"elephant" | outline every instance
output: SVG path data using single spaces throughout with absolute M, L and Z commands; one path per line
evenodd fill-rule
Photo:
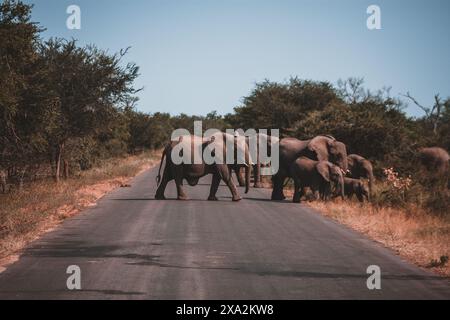
M 369 189 L 364 183 L 362 180 L 345 177 L 344 180 L 344 193 L 350 200 L 355 194 L 360 202 L 364 202 L 364 198 L 365 199 L 370 202 L 370 193 Z
M 231 192 L 233 201 L 240 201 L 241 199 L 232 180 L 228 164 L 225 163 L 227 148 L 227 142 L 233 144 L 236 150 L 240 150 L 245 157 L 244 161 L 246 165 L 246 188 L 245 193 L 248 193 L 250 181 L 250 169 L 251 161 L 248 150 L 244 144 L 245 151 L 236 142 L 236 138 L 232 135 L 220 132 L 207 139 L 196 136 L 184 136 L 180 137 L 179 141 L 172 141 L 165 148 L 162 156 L 157 179 L 158 188 L 155 197 L 158 200 L 165 200 L 164 192 L 169 181 L 175 180 L 178 200 L 186 200 L 187 197 L 183 189 L 183 178 L 187 181 L 190 186 L 196 186 L 200 178 L 210 174 L 214 175 L 213 176 L 210 192 L 208 200 L 213 201 L 218 200 L 216 195 L 221 179 L 225 182 Z M 172 151 L 175 150 L 191 150 L 190 159 L 190 164 L 184 163 L 176 164 L 172 158 Z M 208 165 L 202 155 L 206 148 L 211 148 L 214 157 L 222 159 L 221 163 L 217 162 Z M 165 158 L 166 164 L 161 179 L 161 168 Z M 197 156 L 201 163 L 196 164 L 193 160 Z M 237 161 L 237 153 L 235 153 L 234 160 Z M 200 148 L 193 148 L 193 145 L 198 145 Z
M 444 175 L 448 174 L 449 170 L 449 165 L 450 157 L 447 151 L 442 148 L 436 147 L 432 147 L 428 148 L 421 148 L 419 151 L 419 159 L 422 165 L 429 171 L 435 173 L 439 175 Z
M 269 164 L 262 164 L 259 157 L 260 147 L 261 142 L 267 142 L 267 156 L 271 156 L 272 147 L 275 143 L 279 143 L 279 138 L 277 137 L 266 135 L 268 134 L 258 133 L 256 136 L 257 142 L 256 159 L 256 163 L 254 163 L 252 167 L 253 173 L 254 183 L 253 188 L 262 188 L 261 179 L 261 168 Z M 235 165 L 232 168 L 237 176 L 238 182 L 241 187 L 245 186 L 245 180 L 242 174 L 242 166 Z M 246 141 L 249 142 L 249 140 L 247 137 Z
M 371 162 L 363 157 L 359 155 L 355 154 L 348 155 L 348 162 L 349 176 L 354 179 L 367 178 L 369 181 L 369 191 L 371 195 L 373 191 L 373 187 L 375 180 L 373 172 L 373 167 Z
M 271 157 L 273 156 L 272 151 L 272 149 L 275 144 L 279 144 L 280 140 L 278 137 L 268 135 L 259 133 L 258 135 L 257 154 L 256 164 L 253 166 L 254 186 L 256 188 L 262 188 L 261 169 L 261 168 L 266 167 L 271 165 L 273 164 L 266 163 L 262 163 L 260 157 L 259 159 L 260 147 L 260 142 L 264 142 L 264 140 L 267 144 L 267 156 Z
M 280 156 L 279 161 L 279 171 L 272 178 L 273 189 L 271 199 L 274 200 L 281 200 L 285 199 L 283 192 L 285 179 L 290 177 L 290 167 L 299 157 L 304 156 L 313 160 L 322 161 L 328 161 L 338 166 L 345 174 L 348 170 L 348 165 L 347 152 L 345 144 L 328 135 L 321 135 L 309 140 L 300 140 L 293 138 L 287 138 L 281 139 L 279 147 Z
M 294 203 L 299 203 L 304 193 L 304 187 L 310 187 L 316 199 L 320 197 L 324 200 L 328 200 L 331 195 L 331 184 L 333 183 L 344 198 L 344 176 L 341 168 L 328 161 L 320 161 L 312 160 L 306 157 L 300 157 L 293 163 L 291 165 L 289 170 L 290 174 L 294 181 L 295 188 L 293 200 Z

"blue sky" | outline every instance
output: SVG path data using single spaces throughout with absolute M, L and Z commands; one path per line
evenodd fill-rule
M 48 29 L 43 37 L 55 36 L 78 39 L 81 45 L 91 43 L 113 52 L 132 46 L 127 59 L 139 64 L 141 75 L 135 86 L 145 88 L 140 94 L 139 110 L 153 113 L 158 111 L 171 113 L 204 114 L 215 109 L 221 114 L 231 112 L 252 89 L 255 83 L 264 80 L 283 81 L 294 75 L 303 79 L 324 80 L 334 83 L 341 78 L 364 77 L 368 88 L 375 90 L 385 86 L 392 86 L 392 95 L 409 92 L 425 105 L 432 105 L 434 94 L 439 93 L 444 97 L 450 96 L 450 1 L 444 0 L 417 1 L 409 0 L 211 0 L 69 0 L 27 0 L 35 5 L 32 18 Z M 82 15 L 82 30 L 68 30 L 66 26 L 66 8 L 72 4 L 80 5 Z M 367 7 L 372 4 L 380 5 L 382 17 L 382 30 L 369 31 L 366 26 Z M 421 115 L 421 110 L 411 106 L 407 110 L 410 115 Z

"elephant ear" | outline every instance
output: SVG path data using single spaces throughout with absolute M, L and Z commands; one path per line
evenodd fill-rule
M 319 174 L 328 182 L 330 182 L 330 167 L 329 162 L 325 161 L 320 161 L 316 166 L 316 168 Z
M 328 145 L 331 141 L 327 137 L 319 136 L 311 140 L 308 145 L 308 150 L 316 155 L 318 161 L 327 161 L 328 159 Z

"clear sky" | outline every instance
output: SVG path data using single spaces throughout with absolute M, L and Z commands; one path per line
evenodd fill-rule
M 255 83 L 263 80 L 282 81 L 296 75 L 303 79 L 324 80 L 334 83 L 341 78 L 364 77 L 368 88 L 376 90 L 384 86 L 392 86 L 392 95 L 409 92 L 423 104 L 430 105 L 436 92 L 445 97 L 450 96 L 450 1 L 444 0 L 187 0 L 26 0 L 35 4 L 33 19 L 47 28 L 44 37 L 55 36 L 78 39 L 80 44 L 93 43 L 112 52 L 131 46 L 127 59 L 140 65 L 141 75 L 137 82 L 138 87 L 143 86 L 138 107 L 140 111 L 201 114 L 216 110 L 221 114 L 231 112 L 253 88 Z M 67 30 L 66 25 L 66 8 L 72 4 L 80 5 L 82 15 L 81 30 Z M 367 30 L 367 7 L 373 3 L 381 7 L 382 30 Z M 414 107 L 408 107 L 408 114 L 420 115 L 421 111 Z

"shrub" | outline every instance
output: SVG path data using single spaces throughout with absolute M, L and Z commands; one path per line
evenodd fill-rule
M 415 188 L 412 188 L 413 182 L 411 177 L 400 177 L 398 173 L 392 168 L 386 168 L 383 172 L 385 176 L 385 180 L 383 183 L 379 184 L 373 198 L 374 203 L 380 206 L 391 206 L 393 207 L 404 206 L 416 195 Z

